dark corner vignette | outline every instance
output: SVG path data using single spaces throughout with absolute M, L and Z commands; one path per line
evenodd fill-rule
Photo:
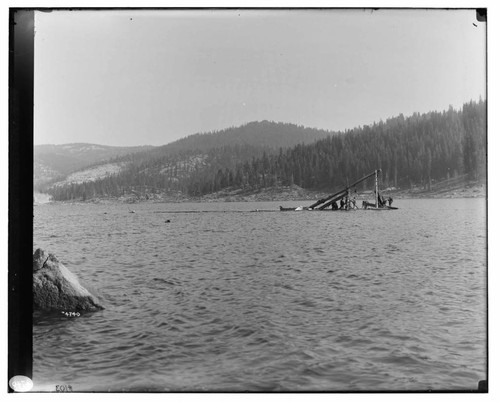
M 33 138 L 34 26 L 34 9 L 18 9 L 10 8 L 9 13 L 9 142 L 8 235 L 8 375 L 7 384 L 8 392 L 13 392 L 17 381 L 10 381 L 15 377 L 20 379 L 17 384 L 23 381 L 21 376 L 32 378 L 32 258 L 33 238 L 32 234 L 33 216 Z
M 486 22 L 487 20 L 487 9 L 485 8 L 480 8 L 476 9 L 476 18 L 478 22 Z

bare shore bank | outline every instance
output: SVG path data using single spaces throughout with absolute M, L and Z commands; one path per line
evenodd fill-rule
M 142 195 L 128 194 L 120 197 L 106 198 L 99 197 L 87 200 L 61 201 L 65 203 L 91 203 L 108 204 L 119 203 L 130 204 L 146 202 L 155 203 L 211 202 L 245 202 L 274 201 L 278 202 L 311 200 L 313 202 L 332 194 L 327 192 L 306 190 L 297 185 L 289 186 L 271 187 L 257 190 L 253 189 L 228 189 L 199 197 L 189 197 L 181 193 L 150 193 Z M 441 185 L 431 186 L 431 190 L 421 187 L 415 187 L 411 189 L 401 189 L 389 188 L 380 190 L 385 197 L 391 197 L 395 200 L 399 199 L 436 198 L 483 198 L 487 196 L 487 186 L 485 182 L 472 182 L 457 186 L 445 186 Z M 375 198 L 370 190 L 355 194 L 358 200 L 369 200 Z M 34 198 L 35 205 L 51 202 L 48 196 L 46 194 Z

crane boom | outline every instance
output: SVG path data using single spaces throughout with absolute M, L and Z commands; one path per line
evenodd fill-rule
M 378 169 L 373 172 L 363 177 L 352 184 L 347 186 L 341 190 L 323 199 L 319 200 L 315 203 L 308 207 L 312 209 L 324 203 L 319 209 L 323 209 L 330 205 L 335 201 L 340 198 L 341 198 L 347 194 L 348 190 L 353 187 L 367 179 L 375 175 L 379 172 L 381 172 L 381 169 Z

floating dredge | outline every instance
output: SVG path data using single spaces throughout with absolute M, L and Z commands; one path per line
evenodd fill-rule
M 366 210 L 395 210 L 399 208 L 392 207 L 392 200 L 391 196 L 386 199 L 380 194 L 378 187 L 378 174 L 382 172 L 382 169 L 378 169 L 373 172 L 363 177 L 352 184 L 345 187 L 341 190 L 325 198 L 319 200 L 308 207 L 287 208 L 280 206 L 280 211 L 301 211 L 324 210 L 330 207 L 333 210 L 348 210 L 359 209 L 356 203 L 355 197 L 352 196 L 352 189 L 360 183 L 374 176 L 375 176 L 375 202 L 373 203 L 365 201 L 362 201 L 362 208 Z M 340 201 L 340 206 L 336 203 Z

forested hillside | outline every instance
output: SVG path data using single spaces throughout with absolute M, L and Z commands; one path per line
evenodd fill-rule
M 288 148 L 283 147 L 275 151 L 256 145 L 249 146 L 237 140 L 218 148 L 215 139 L 188 137 L 177 150 L 148 158 L 133 158 L 128 168 L 118 174 L 93 182 L 53 187 L 49 191 L 55 200 L 59 200 L 122 195 L 132 191 L 138 193 L 178 191 L 190 196 L 199 196 L 229 187 L 258 189 L 271 186 L 295 184 L 307 189 L 330 190 L 354 180 L 380 167 L 383 171 L 383 185 L 405 188 L 415 185 L 432 185 L 432 181 L 467 174 L 473 181 L 484 177 L 486 170 L 486 102 L 481 101 L 465 103 L 460 111 L 450 107 L 448 111 L 420 114 L 416 113 L 408 117 L 400 116 L 367 126 L 332 134 L 309 144 L 301 144 Z M 280 127 L 285 137 L 287 130 L 313 130 L 285 124 L 269 123 Z M 260 156 L 249 156 L 258 152 Z
M 228 150 L 235 150 L 240 158 L 246 159 L 259 156 L 264 152 L 272 152 L 277 150 L 281 147 L 290 147 L 300 144 L 309 144 L 333 134 L 329 131 L 288 124 L 266 121 L 251 122 L 239 127 L 231 127 L 223 130 L 194 134 L 165 145 L 120 157 L 114 158 L 113 163 L 131 162 L 137 164 L 143 163 L 148 164 L 153 160 L 155 165 L 165 162 L 179 161 L 195 155 L 218 152 L 224 153 Z
M 473 181 L 485 176 L 486 166 L 486 102 L 480 101 L 465 104 L 460 112 L 451 108 L 445 112 L 432 112 L 424 114 L 415 114 L 406 118 L 402 115 L 373 125 L 346 131 L 342 134 L 337 134 L 309 145 L 298 145 L 276 155 L 263 154 L 261 158 L 254 159 L 250 162 L 238 164 L 234 169 L 220 170 L 215 173 L 207 171 L 199 171 L 191 177 L 187 191 L 193 195 L 199 195 L 214 191 L 227 186 L 241 187 L 245 186 L 262 187 L 295 184 L 308 189 L 332 189 L 352 181 L 380 167 L 383 172 L 383 185 L 407 188 L 415 184 L 431 186 L 432 181 L 467 173 Z
M 303 127 L 288 123 L 279 123 L 266 121 L 259 122 L 252 122 L 237 128 L 233 127 L 219 131 L 205 134 L 198 134 L 192 135 L 162 147 L 174 151 L 183 151 L 195 149 L 199 151 L 207 151 L 215 148 L 251 145 L 255 147 L 270 148 L 277 148 L 287 146 L 292 146 L 302 143 L 307 144 L 312 143 L 319 139 L 327 137 L 331 132 L 324 130 Z
M 72 172 L 107 160 L 111 158 L 147 150 L 154 148 L 150 146 L 128 147 L 118 147 L 81 143 L 72 143 L 74 144 L 52 145 L 38 145 L 34 147 L 34 181 L 36 187 L 55 179 L 62 178 Z
M 280 147 L 290 147 L 301 143 L 308 144 L 332 134 L 329 131 L 303 127 L 292 124 L 263 121 L 248 123 L 242 126 L 200 134 L 195 134 L 160 147 L 148 148 L 138 152 L 122 154 L 104 162 L 119 166 L 122 173 L 118 176 L 88 180 L 84 186 L 80 180 L 73 180 L 74 177 L 92 176 L 92 172 L 74 172 L 65 179 L 60 175 L 54 176 L 58 179 L 36 186 L 38 191 L 54 193 L 56 199 L 74 199 L 98 196 L 114 196 L 129 191 L 141 192 L 176 191 L 186 193 L 189 176 L 200 169 L 233 169 L 238 163 L 247 161 L 267 153 L 277 152 Z M 87 166 L 97 171 L 100 163 Z M 58 182 L 53 189 L 49 190 L 56 181 Z M 71 159 L 71 155 L 65 155 L 67 159 Z

